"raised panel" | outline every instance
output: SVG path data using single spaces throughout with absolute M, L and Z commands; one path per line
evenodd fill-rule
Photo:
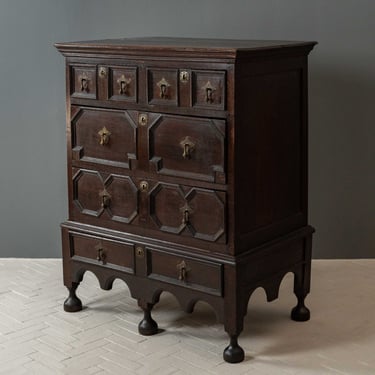
M 104 185 L 103 180 L 101 176 L 98 171 L 84 170 L 80 169 L 73 177 L 73 200 L 75 204 L 81 213 L 93 216 L 99 217 L 102 213 L 104 209 L 102 205 L 102 201 L 100 195 L 101 191 L 103 191 Z
M 107 210 L 112 220 L 126 223 L 130 223 L 137 215 L 138 203 L 138 190 L 130 178 L 131 177 L 116 175 L 110 175 L 105 182 L 105 189 L 108 193 L 110 197 L 110 203 Z
M 191 211 L 189 215 L 190 228 L 192 229 L 194 237 L 210 241 L 215 241 L 225 233 L 225 206 L 222 199 L 217 192 L 210 190 L 193 188 L 186 196 L 187 204 Z
M 104 110 L 98 109 L 80 108 L 73 117 L 71 121 L 73 155 L 73 159 L 87 161 L 102 164 L 112 165 L 132 169 L 131 161 L 136 159 L 137 126 L 127 111 Z
M 176 116 L 161 115 L 158 120 L 149 126 L 149 157 L 151 165 L 151 170 L 161 174 L 184 177 L 194 179 L 219 183 L 225 183 L 225 121 L 221 120 Z
M 182 221 L 182 213 L 181 209 L 185 203 L 184 194 L 178 185 L 170 184 L 164 184 L 160 183 L 150 192 L 150 213 L 154 221 L 160 230 L 172 233 L 178 234 L 185 228 L 185 224 Z

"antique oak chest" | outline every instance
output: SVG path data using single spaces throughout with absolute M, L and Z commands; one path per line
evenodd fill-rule
M 230 338 L 229 346 L 224 350 L 224 360 L 233 363 L 243 361 L 244 353 L 238 342 L 251 293 L 258 287 L 264 288 L 269 301 L 277 298 L 280 282 L 287 272 L 295 274 L 294 291 L 298 301 L 291 314 L 292 319 L 302 321 L 309 320 L 309 311 L 304 304 L 310 283 L 312 227 L 307 224 L 307 56 L 316 42 L 259 41 L 158 38 L 136 38 L 55 44 L 66 59 L 67 132 L 69 220 L 62 224 L 64 283 L 70 294 L 64 305 L 65 311 L 74 312 L 83 309 L 76 290 L 86 271 L 92 271 L 98 278 L 103 289 L 110 289 L 115 278 L 123 279 L 145 315 L 139 326 L 139 334 L 150 335 L 159 332 L 150 312 L 164 290 L 174 294 L 185 311 L 192 312 L 196 302 L 201 299 L 212 306 Z

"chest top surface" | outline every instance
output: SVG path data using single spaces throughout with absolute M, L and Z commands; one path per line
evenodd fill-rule
M 179 54 L 201 55 L 228 58 L 240 57 L 243 55 L 261 54 L 267 51 L 273 51 L 288 50 L 292 48 L 312 49 L 316 42 L 312 41 L 291 41 L 269 40 L 220 39 L 188 38 L 157 37 L 143 37 L 139 38 L 127 38 L 111 39 L 56 43 L 55 46 L 63 53 L 85 52 L 108 53 L 131 53 L 155 55 L 161 55 L 170 53 Z

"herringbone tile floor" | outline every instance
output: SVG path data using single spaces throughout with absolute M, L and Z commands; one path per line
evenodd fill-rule
M 215 314 L 206 304 L 198 303 L 193 314 L 185 314 L 180 310 L 174 297 L 169 294 L 162 294 L 161 302 L 155 307 L 153 315 L 163 332 L 151 337 L 138 336 L 137 325 L 142 315 L 123 282 L 116 280 L 111 291 L 100 291 L 95 275 L 87 273 L 77 292 L 86 307 L 82 312 L 71 314 L 63 312 L 62 303 L 68 294 L 62 284 L 61 260 L 0 259 L 0 374 L 14 375 L 19 374 L 55 375 L 64 374 L 133 374 L 137 375 L 202 374 L 274 374 L 278 375 L 317 374 L 375 374 L 375 260 L 339 261 L 314 261 L 313 266 L 313 279 L 312 292 L 306 301 L 312 312 L 312 319 L 304 324 L 289 320 L 289 312 L 295 301 L 292 291 L 292 274 L 287 275 L 282 284 L 279 300 L 267 304 L 262 290 L 257 290 L 251 298 L 244 331 L 239 340 L 247 355 L 243 363 L 231 365 L 222 361 L 222 352 L 228 341 L 227 336 L 220 325 L 216 324 Z

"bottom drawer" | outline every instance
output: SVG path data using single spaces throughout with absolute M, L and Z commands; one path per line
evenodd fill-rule
M 218 263 L 194 259 L 189 257 L 172 255 L 164 252 L 147 248 L 147 274 L 149 278 L 191 288 L 215 295 L 222 296 L 222 288 L 223 270 L 222 265 Z
M 70 249 L 72 258 L 74 259 L 106 266 L 120 269 L 123 271 L 130 273 L 134 273 L 134 246 L 127 243 L 109 240 L 98 237 L 89 236 L 79 233 L 70 232 Z

